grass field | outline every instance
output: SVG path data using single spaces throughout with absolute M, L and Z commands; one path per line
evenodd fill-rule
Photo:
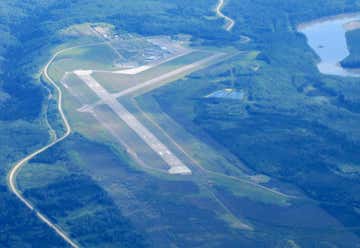
M 158 112 L 159 116 L 156 118 L 151 117 L 153 111 L 149 112 L 151 108 L 161 110 L 155 103 L 144 104 L 149 108 L 144 110 L 148 113 L 147 117 L 136 101 L 126 101 L 128 110 L 130 108 L 133 113 L 153 132 L 171 148 L 179 156 L 189 164 L 194 168 L 203 166 L 216 172 L 224 173 L 233 176 L 239 176 L 246 180 L 250 180 L 245 173 L 247 169 L 244 165 L 229 154 L 225 158 L 220 155 L 211 148 L 183 131 L 181 132 L 173 131 L 168 133 L 164 130 L 169 130 L 176 126 L 176 123 L 172 123 L 171 119 L 159 117 L 162 112 Z M 161 164 L 154 158 L 150 160 L 152 152 L 149 153 L 145 147 L 141 149 L 140 147 L 144 145 L 129 129 L 126 132 L 126 126 L 110 111 L 101 106 L 95 109 L 96 114 L 104 119 L 111 120 L 112 126 L 115 127 L 118 125 L 117 132 L 122 133 L 122 142 L 129 145 L 133 150 L 140 150 L 144 161 L 153 161 L 156 169 Z M 140 73 L 139 78 L 143 80 L 149 79 L 188 64 L 210 55 L 212 53 L 199 51 L 189 54 L 153 68 L 146 72 Z M 94 103 L 96 99 L 88 98 L 88 89 L 84 90 L 78 86 L 82 84 L 74 77 L 67 79 L 68 84 L 73 86 L 70 91 L 77 90 L 81 90 L 81 95 L 77 94 L 72 94 L 80 105 L 76 105 L 78 109 L 83 104 Z M 88 129 L 90 125 L 89 119 L 89 115 L 85 113 L 79 114 L 75 113 L 78 125 L 83 126 L 82 130 Z M 243 56 L 248 60 L 254 59 L 254 55 L 251 53 Z M 81 124 L 81 116 L 87 120 L 86 125 Z M 158 118 L 164 120 L 162 123 L 163 127 L 157 124 Z M 184 137 L 187 137 L 192 141 L 183 143 Z M 204 156 L 201 154 L 207 154 L 207 149 L 212 156 Z M 96 78 L 104 85 L 103 79 Z M 173 130 L 182 130 L 179 127 Z M 187 147 L 188 152 L 182 148 Z M 108 140 L 111 135 L 106 135 Z M 116 74 L 111 74 L 115 78 Z M 120 79 L 126 81 L 121 76 Z M 87 131 L 87 136 L 91 133 Z M 225 149 L 222 153 L 226 154 Z M 231 164 L 235 162 L 236 166 Z M 243 171 L 238 169 L 242 167 Z
M 213 202 L 207 211 L 214 211 L 220 220 L 235 229 L 242 229 L 246 225 L 252 226 L 242 215 L 235 215 L 219 200 L 217 191 L 218 187 L 255 202 L 279 205 L 289 204 L 288 199 L 265 188 L 259 187 L 252 181 L 249 175 L 253 175 L 243 164 L 224 149 L 214 143 L 207 143 L 212 139 L 200 140 L 189 133 L 161 111 L 161 107 L 154 101 L 149 98 L 138 97 L 136 100 L 131 98 L 122 98 L 121 102 L 135 117 L 193 171 L 193 175 L 185 179 L 178 176 L 168 176 L 159 172 L 166 172 L 167 167 L 161 159 L 112 111 L 105 105 L 100 105 L 93 109 L 93 113 L 83 113 L 76 111 L 83 105 L 95 103 L 98 99 L 84 83 L 72 74 L 68 74 L 61 86 L 64 92 L 64 100 L 65 110 L 75 131 L 89 139 L 109 145 L 118 151 L 130 155 L 133 161 L 131 167 L 150 175 L 160 182 L 169 180 L 175 183 L 184 180 L 201 189 L 200 191 L 188 192 L 193 202 L 205 208 L 204 202 Z M 110 92 L 117 92 L 128 87 L 133 84 L 138 84 L 208 57 L 215 53 L 207 51 L 196 51 L 189 54 L 161 64 L 146 71 L 133 76 L 111 73 L 97 72 L 92 75 Z M 89 46 L 85 51 L 73 51 L 56 59 L 54 65 L 55 69 L 51 68 L 50 73 L 59 78 L 60 72 L 78 69 L 91 69 L 92 60 L 96 60 L 96 69 L 112 70 L 111 66 L 102 65 L 114 60 L 112 56 L 102 52 L 103 46 L 91 51 Z M 76 164 L 81 164 L 85 168 L 90 168 L 89 175 L 103 187 L 115 202 L 123 197 L 115 186 L 121 179 L 122 175 L 114 172 L 110 175 L 107 170 L 100 172 L 88 162 L 86 163 L 80 162 L 85 159 L 78 156 L 78 148 L 74 147 L 73 153 L 69 155 Z M 185 195 L 169 195 L 170 198 L 180 203 Z M 57 178 L 58 172 L 49 170 L 49 180 Z M 122 190 L 128 194 L 133 194 L 135 189 L 122 186 Z M 251 55 L 242 55 L 250 62 L 255 56 Z M 103 155 L 99 151 L 96 160 L 102 160 Z M 72 62 L 64 67 L 65 63 L 64 59 Z M 83 59 L 88 60 L 84 65 L 80 64 Z M 133 203 L 140 204 L 136 196 Z M 227 176 L 235 177 L 234 181 L 227 178 Z M 159 189 L 160 194 L 166 189 Z M 187 73 L 183 73 L 178 76 L 182 77 Z M 107 58 L 97 58 L 103 55 Z M 156 232 L 158 237 L 163 236 Z M 44 181 L 44 186 L 49 184 Z M 35 187 L 29 184 L 29 188 Z M 200 89 L 201 85 L 196 86 Z M 117 205 L 122 208 L 125 206 Z
M 95 103 L 101 99 L 79 78 L 74 74 L 72 73 L 67 73 L 61 81 L 61 83 L 67 91 L 77 99 L 81 105 L 91 104 Z
M 100 41 L 98 41 L 87 45 L 83 43 L 80 47 L 75 46 L 75 47 L 64 51 L 58 56 L 49 69 L 49 72 L 53 78 L 59 81 L 66 72 L 70 72 L 77 69 L 88 70 L 90 69 L 95 70 L 112 70 L 116 69 L 115 64 L 115 60 L 119 57 L 112 49 L 112 48 Z
M 207 57 L 211 54 L 208 52 L 200 51 L 196 51 L 191 53 L 154 67 L 142 72 L 135 75 L 125 75 L 106 72 L 97 72 L 93 73 L 94 78 L 100 82 L 110 93 L 115 93 L 128 88 L 144 82 L 162 75 L 166 73 L 197 61 Z
M 269 103 L 273 92 L 267 92 L 265 83 L 259 82 L 253 83 L 253 75 L 257 75 L 268 69 L 267 63 L 259 59 L 259 52 L 255 51 L 238 53 L 230 48 L 221 50 L 222 52 L 231 51 L 232 57 L 225 56 L 208 68 L 202 67 L 200 71 L 190 70 L 167 81 L 176 81 L 155 90 L 151 87 L 132 95 L 122 97 L 117 100 L 179 158 L 191 168 L 193 174 L 188 176 L 172 175 L 166 174 L 167 166 L 107 105 L 99 104 L 89 112 L 77 112 L 79 108 L 98 101 L 98 97 L 78 78 L 70 74 L 63 80 L 64 104 L 66 113 L 74 130 L 81 137 L 75 137 L 67 158 L 75 166 L 74 171 L 83 171 L 108 195 L 112 202 L 135 227 L 146 235 L 146 241 L 153 243 L 162 243 L 166 246 L 195 244 L 202 245 L 210 238 L 213 243 L 220 241 L 223 245 L 226 236 L 230 246 L 240 241 L 244 243 L 265 242 L 273 235 L 281 235 L 281 241 L 311 235 L 308 231 L 301 229 L 310 227 L 315 224 L 312 218 L 301 219 L 289 217 L 305 212 L 309 216 L 319 216 L 316 228 L 310 231 L 336 240 L 326 228 L 328 224 L 341 230 L 341 225 L 312 201 L 306 197 L 300 189 L 293 185 L 267 176 L 271 170 L 277 168 L 272 164 L 261 161 L 257 165 L 268 169 L 264 175 L 258 174 L 249 160 L 243 161 L 216 136 L 210 135 L 202 125 L 206 125 L 206 120 L 212 120 L 211 130 L 217 129 L 219 133 L 238 128 L 239 123 L 232 121 L 220 121 L 239 117 L 245 125 L 247 118 L 250 114 L 248 106 L 254 106 L 261 101 Z M 216 53 L 216 49 L 207 47 L 204 52 L 198 47 L 198 51 L 154 67 L 136 75 L 126 75 L 104 72 L 96 72 L 92 75 L 109 93 L 115 93 L 202 59 Z M 82 59 L 88 60 L 85 65 L 90 66 L 95 63 L 97 69 L 114 71 L 112 66 L 116 58 L 101 50 L 77 52 L 73 55 L 69 54 L 63 57 L 72 62 L 63 70 L 61 59 L 54 64 L 55 68 L 50 71 L 55 77 L 62 78 L 61 74 L 68 70 L 81 69 L 93 69 L 78 65 Z M 60 173 L 67 174 L 63 169 L 50 169 L 38 176 L 47 177 L 42 184 L 31 183 L 25 177 L 23 187 L 34 193 L 42 187 L 50 187 L 55 180 L 72 180 L 67 177 L 61 177 Z M 213 92 L 227 88 L 231 88 L 243 92 L 244 97 L 240 99 L 213 99 L 204 97 Z M 46 166 L 62 164 L 58 161 L 34 161 L 32 165 L 46 171 Z M 71 229 L 70 220 L 78 218 L 78 211 L 60 220 Z M 262 88 L 266 94 L 264 99 L 254 93 L 252 87 Z M 284 89 L 274 82 L 275 95 L 284 93 Z M 269 208 L 274 220 L 267 215 L 254 214 Z M 342 236 L 354 241 L 353 235 L 346 232 Z M 105 206 L 90 206 L 104 212 Z M 90 216 L 96 213 L 83 208 Z M 195 238 L 188 235 L 193 232 L 199 234 Z M 274 230 L 267 228 L 273 224 L 277 226 Z M 247 138 L 243 140 L 250 143 L 254 140 Z M 267 178 L 259 181 L 262 185 L 256 184 L 259 178 Z M 292 106 L 290 100 L 284 107 Z M 250 150 L 245 150 L 241 153 L 246 154 Z M 24 177 L 31 175 L 25 172 Z M 185 213 L 184 209 L 192 209 Z M 303 96 L 296 96 L 298 100 Z M 203 114 L 206 118 L 198 115 Z
M 161 107 L 158 104 L 152 97 L 146 96 L 138 97 L 136 102 L 134 102 L 143 112 L 143 118 L 150 119 L 152 123 L 156 123 L 160 130 L 158 132 L 167 134 L 192 158 L 208 169 L 213 171 L 236 176 L 243 176 L 248 170 L 234 157 L 222 150 L 221 155 L 219 151 L 222 148 L 218 147 L 214 148 L 211 143 L 203 142 L 192 135 L 162 111 Z M 234 166 L 235 163 L 238 166 Z
M 79 34 L 69 36 L 58 32 L 73 24 L 104 21 L 111 23 L 120 32 L 132 32 L 143 35 L 175 35 L 181 33 L 188 34 L 199 49 L 224 52 L 231 43 L 231 50 L 257 50 L 245 56 L 236 56 L 206 70 L 176 77 L 177 81 L 136 98 L 141 108 L 184 147 L 200 164 L 220 173 L 241 177 L 261 173 L 271 178 L 264 185 L 290 194 L 294 193 L 305 198 L 285 201 L 228 179 L 193 176 L 185 177 L 173 176 L 141 168 L 91 114 L 77 112 L 83 102 L 92 102 L 92 97 L 83 96 L 76 98 L 61 85 L 64 96 L 64 108 L 74 130 L 73 135 L 62 143 L 63 148 L 33 160 L 19 176 L 20 187 L 32 202 L 86 247 L 111 246 L 109 239 L 117 247 L 151 246 L 178 247 L 250 247 L 353 247 L 359 244 L 359 137 L 360 90 L 359 80 L 319 75 L 315 65 L 317 60 L 303 36 L 296 32 L 296 24 L 325 16 L 356 11 L 360 6 L 358 0 L 278 1 L 227 1 L 223 11 L 237 22 L 231 34 L 222 29 L 223 21 L 215 18 L 213 8 L 217 1 L 149 0 L 145 0 L 37 1 L 3 0 L 0 4 L 5 15 L 0 21 L 1 92 L 0 115 L 0 157 L 2 177 L 0 187 L 0 247 L 57 247 L 66 245 L 17 200 L 7 189 L 5 183 L 7 169 L 16 161 L 48 142 L 46 122 L 42 120 L 46 115 L 59 136 L 62 132 L 55 99 L 47 101 L 38 78 L 54 47 L 63 48 L 97 41 L 93 36 L 79 40 Z M 114 61 L 119 66 L 119 58 L 111 54 L 112 50 L 101 46 L 94 49 L 74 50 L 57 62 L 64 68 L 51 68 L 53 77 L 59 80 L 65 71 L 79 66 L 113 70 Z M 216 99 L 204 98 L 207 94 L 229 88 L 245 93 L 244 99 Z M 242 222 L 254 228 L 251 232 L 238 229 Z M 139 115 L 149 128 L 161 136 L 161 132 Z M 81 35 L 86 34 L 87 24 L 79 26 Z M 145 44 L 132 44 L 141 51 Z M 244 36 L 250 37 L 251 42 L 244 44 Z M 77 85 L 76 89 L 86 92 L 83 86 Z

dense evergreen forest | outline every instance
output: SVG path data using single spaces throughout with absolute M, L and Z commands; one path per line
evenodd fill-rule
M 305 37 L 296 32 L 296 26 L 302 22 L 327 16 L 360 10 L 360 0 L 317 0 L 313 1 L 293 0 L 230 0 L 224 11 L 235 19 L 237 24 L 230 34 L 222 28 L 223 21 L 215 18 L 213 10 L 217 0 L 121 0 L 93 0 L 89 1 L 73 0 L 58 1 L 54 0 L 1 0 L 0 5 L 0 203 L 0 247 L 40 247 L 45 244 L 54 247 L 65 246 L 60 239 L 19 202 L 6 188 L 6 174 L 13 163 L 25 155 L 48 142 L 49 136 L 43 121 L 43 108 L 47 101 L 48 90 L 41 82 L 40 71 L 51 55 L 51 50 L 64 42 L 63 38 L 57 34 L 60 30 L 74 24 L 89 22 L 106 22 L 114 24 L 117 29 L 144 35 L 175 34 L 182 33 L 191 34 L 195 43 L 220 47 L 232 45 L 240 49 L 254 49 L 261 52 L 258 58 L 264 69 L 251 77 L 239 67 L 235 74 L 239 82 L 245 82 L 238 86 L 248 90 L 251 99 L 260 100 L 255 104 L 240 106 L 233 102 L 200 101 L 198 92 L 183 96 L 171 97 L 177 94 L 170 88 L 165 88 L 167 97 L 161 95 L 162 91 L 154 93 L 159 101 L 163 103 L 169 113 L 177 113 L 173 107 L 183 101 L 191 99 L 196 117 L 193 122 L 236 155 L 249 164 L 254 164 L 254 169 L 282 180 L 293 181 L 307 193 L 318 200 L 325 202 L 343 199 L 347 206 L 323 205 L 342 222 L 354 228 L 358 220 L 355 213 L 359 206 L 357 178 L 351 177 L 349 182 L 330 173 L 333 165 L 340 161 L 346 163 L 360 160 L 356 154 L 360 147 L 360 135 L 353 123 L 346 127 L 345 122 L 360 112 L 360 90 L 355 80 L 337 79 L 320 75 L 314 65 L 317 59 L 313 52 L 306 46 Z M 98 226 L 117 225 L 116 233 L 126 233 L 125 240 L 117 239 L 119 245 L 135 244 L 139 246 L 146 246 L 146 238 L 139 235 L 121 214 L 114 218 L 116 210 L 113 204 L 100 188 L 93 185 L 90 179 L 75 173 L 49 188 L 49 194 L 67 184 L 79 184 L 76 193 L 68 200 L 72 203 L 81 205 L 78 199 L 100 198 L 108 216 L 103 216 Z M 329 96 L 333 104 L 329 107 L 303 104 L 303 90 L 310 81 L 315 85 L 319 94 Z M 246 109 L 251 118 L 244 118 L 240 115 L 212 118 L 213 109 L 221 113 L 221 108 L 228 109 L 229 107 Z M 332 182 L 340 186 L 340 191 L 335 191 L 332 186 L 326 189 L 314 179 L 325 172 L 324 184 Z M 330 115 L 345 117 L 343 122 L 339 121 L 328 125 Z M 224 120 L 234 124 L 234 129 L 218 129 Z M 288 154 L 295 154 L 298 149 L 304 151 L 295 163 Z M 284 138 L 288 133 L 282 130 L 291 130 L 295 125 L 298 129 L 288 139 Z M 239 42 L 242 36 L 248 36 L 252 42 L 245 45 Z M 89 191 L 89 198 L 85 198 L 80 191 L 81 186 Z M 268 130 L 273 136 L 264 138 L 262 130 Z M 260 142 L 246 143 L 242 141 L 250 137 Z M 317 169 L 313 174 L 307 174 L 311 165 Z M 260 147 L 262 152 L 253 154 L 254 146 Z M 310 130 L 306 139 L 299 131 Z M 188 80 L 196 80 L 207 75 L 200 74 Z M 273 149 L 280 144 L 290 150 Z M 66 158 L 58 158 L 54 160 L 66 162 Z M 219 76 L 229 76 L 226 70 Z M 290 161 L 293 167 L 284 168 Z M 42 193 L 34 190 L 29 195 Z M 271 83 L 271 92 L 265 87 Z M 350 44 L 353 35 L 359 34 L 349 34 Z M 113 234 L 103 233 L 107 238 Z M 85 242 L 96 242 L 90 238 Z M 74 139 L 84 139 L 75 135 Z M 352 59 L 349 66 L 354 65 Z M 347 86 L 339 85 L 347 82 Z M 340 108 L 339 113 L 333 111 Z

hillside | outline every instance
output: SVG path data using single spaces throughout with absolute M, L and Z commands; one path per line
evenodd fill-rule
M 360 30 L 358 29 L 356 30 L 348 31 L 346 34 L 346 38 L 348 46 L 349 51 L 350 53 L 348 57 L 341 61 L 341 65 L 345 68 L 354 69 L 360 68 L 360 47 L 359 43 L 360 37 Z
M 73 129 L 69 137 L 30 160 L 17 176 L 17 184 L 24 196 L 82 247 L 210 247 L 237 247 L 240 243 L 247 247 L 316 247 L 333 244 L 343 247 L 353 247 L 359 240 L 360 130 L 360 86 L 357 78 L 337 77 L 320 74 L 316 67 L 317 57 L 307 44 L 304 36 L 296 31 L 297 24 L 315 19 L 360 10 L 360 0 L 322 0 L 314 1 L 292 0 L 227 0 L 222 12 L 234 19 L 235 24 L 229 32 L 224 28 L 224 20 L 215 17 L 216 0 L 147 0 L 37 1 L 3 0 L 0 4 L 0 206 L 0 247 L 68 247 L 66 243 L 9 191 L 6 175 L 16 162 L 64 134 L 65 129 L 58 110 L 56 91 L 41 74 L 45 65 L 56 52 L 73 47 L 56 57 L 48 70 L 64 93 L 63 107 Z M 116 98 L 115 108 L 120 104 L 143 125 L 131 129 L 103 103 L 96 105 L 99 98 L 76 75 L 84 70 L 95 70 L 92 75 L 110 94 L 120 94 L 126 87 L 141 86 L 166 75 L 170 78 L 130 96 Z M 184 176 L 163 173 L 164 165 L 134 132 L 140 130 L 157 138 L 156 143 L 172 150 L 176 156 L 186 162 L 193 174 Z M 359 30 L 346 33 L 351 55 L 340 63 L 346 68 L 358 68 Z M 168 61 L 166 46 L 173 41 L 185 46 L 189 53 Z M 146 54 L 164 59 L 155 62 L 150 69 L 135 75 Z M 99 24 L 112 27 L 114 41 L 92 33 Z M 149 169 L 134 158 L 134 150 L 154 169 Z M 113 135 L 111 127 L 118 128 L 120 135 Z M 96 106 L 87 113 L 85 108 L 92 104 Z M 119 64 L 127 73 L 117 72 Z M 77 90 L 78 95 L 72 94 L 71 89 Z M 75 29 L 81 34 L 68 32 Z

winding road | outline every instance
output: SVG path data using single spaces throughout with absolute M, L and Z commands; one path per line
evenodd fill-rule
M 17 175 L 22 168 L 32 159 L 36 156 L 52 147 L 62 141 L 70 135 L 72 131 L 71 127 L 62 107 L 62 102 L 63 94 L 60 88 L 53 79 L 49 76 L 48 72 L 49 66 L 53 63 L 57 56 L 64 52 L 77 48 L 82 47 L 99 45 L 100 44 L 104 44 L 104 42 L 95 43 L 86 45 L 81 45 L 63 49 L 59 51 L 54 54 L 46 65 L 43 70 L 43 75 L 49 83 L 51 83 L 57 91 L 58 95 L 57 107 L 60 114 L 65 127 L 65 131 L 63 135 L 57 138 L 54 136 L 52 136 L 52 141 L 48 144 L 30 154 L 15 164 L 10 170 L 8 174 L 7 180 L 10 191 L 29 209 L 44 223 L 53 230 L 69 245 L 74 248 L 78 248 L 79 246 L 76 242 L 72 240 L 70 236 L 36 208 L 29 200 L 25 198 L 20 190 L 17 185 L 16 180 Z M 287 195 L 261 185 L 253 184 L 255 186 L 276 194 L 286 197 L 291 198 Z M 221 56 L 219 54 L 211 56 L 211 60 L 217 59 Z M 237 180 L 246 181 L 235 177 L 231 179 Z M 126 93 L 131 93 L 136 90 L 131 87 L 131 91 Z M 200 61 L 203 63 L 208 62 L 208 59 Z M 221 3 L 219 8 L 221 9 L 223 3 L 224 2 L 220 0 Z M 140 86 L 148 86 L 149 82 Z M 177 71 L 179 73 L 183 71 Z M 187 69 L 189 68 L 185 66 Z
M 231 18 L 225 15 L 222 11 L 223 8 L 225 4 L 225 0 L 219 0 L 218 3 L 218 4 L 215 10 L 218 17 L 225 19 L 226 23 L 225 27 L 226 31 L 231 31 L 235 24 L 235 21 Z
M 58 103 L 57 107 L 63 121 L 66 130 L 64 134 L 47 145 L 35 151 L 21 160 L 15 164 L 9 172 L 7 180 L 8 182 L 9 188 L 16 196 L 20 201 L 26 205 L 29 209 L 35 213 L 38 218 L 52 229 L 67 243 L 72 247 L 77 248 L 79 247 L 69 236 L 48 218 L 43 214 L 37 210 L 33 204 L 23 196 L 21 192 L 18 188 L 16 182 L 16 177 L 18 173 L 25 164 L 33 158 L 39 154 L 47 150 L 60 142 L 70 135 L 71 131 L 71 127 L 63 111 L 62 106 L 62 91 L 52 78 L 48 74 L 48 69 L 51 64 L 59 54 L 65 51 L 76 48 L 74 47 L 71 48 L 63 49 L 54 54 L 50 61 L 46 65 L 43 71 L 44 77 L 54 86 L 58 93 Z
M 28 155 L 24 158 L 15 164 L 10 170 L 8 174 L 7 179 L 8 186 L 11 192 L 29 209 L 44 223 L 52 229 L 68 244 L 72 247 L 77 248 L 80 246 L 71 239 L 67 233 L 65 232 L 42 213 L 37 209 L 34 204 L 24 197 L 21 191 L 18 187 L 16 181 L 17 175 L 22 168 L 32 159 L 38 155 L 59 143 L 65 139 L 71 134 L 72 130 L 68 120 L 63 110 L 62 105 L 62 92 L 60 88 L 53 79 L 49 76 L 48 71 L 50 66 L 56 58 L 58 56 L 62 53 L 76 48 L 90 46 L 95 46 L 100 44 L 104 44 L 104 42 L 92 43 L 94 44 L 82 45 L 76 46 L 63 49 L 55 53 L 48 62 L 44 68 L 42 73 L 45 78 L 53 85 L 56 90 L 58 94 L 57 108 L 60 114 L 65 127 L 65 133 L 61 136 L 57 138 L 54 136 L 52 136 L 53 139 L 50 143 Z
M 66 48 L 59 51 L 54 54 L 46 65 L 43 70 L 43 75 L 54 87 L 58 93 L 58 101 L 57 107 L 60 114 L 66 130 L 64 134 L 60 137 L 56 138 L 56 136 L 52 135 L 52 141 L 45 146 L 35 151 L 24 158 L 15 164 L 11 169 L 8 174 L 7 180 L 10 191 L 29 209 L 44 223 L 52 229 L 67 243 L 72 247 L 78 248 L 79 246 L 59 227 L 55 224 L 48 218 L 38 210 L 35 207 L 29 200 L 24 197 L 22 193 L 19 189 L 16 182 L 17 175 L 20 170 L 32 159 L 41 153 L 47 150 L 62 141 L 70 135 L 72 130 L 68 120 L 64 113 L 62 106 L 62 92 L 60 88 L 50 76 L 49 77 L 48 71 L 49 67 L 58 55 L 64 52 L 82 46 L 73 46 L 75 47 Z M 235 24 L 235 21 L 222 13 L 222 9 L 225 3 L 224 0 L 219 0 L 218 4 L 216 8 L 216 12 L 217 16 L 226 20 L 225 30 L 230 31 Z

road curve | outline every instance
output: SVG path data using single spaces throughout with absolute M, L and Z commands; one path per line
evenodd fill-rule
M 16 177 L 19 172 L 26 163 L 41 153 L 47 150 L 62 141 L 70 135 L 72 130 L 68 120 L 62 108 L 62 92 L 59 86 L 55 82 L 48 74 L 48 70 L 50 66 L 56 58 L 57 56 L 66 51 L 77 48 L 82 47 L 91 46 L 95 46 L 100 44 L 104 44 L 104 42 L 95 43 L 86 45 L 81 45 L 63 49 L 55 53 L 51 58 L 44 68 L 42 73 L 45 78 L 52 84 L 58 93 L 58 99 L 57 106 L 66 130 L 62 136 L 55 139 L 47 145 L 35 151 L 24 158 L 15 164 L 10 170 L 7 178 L 8 186 L 11 192 L 28 208 L 35 213 L 38 218 L 52 229 L 67 243 L 72 247 L 77 248 L 80 246 L 77 244 L 59 227 L 43 214 L 37 210 L 33 204 L 27 199 L 23 196 L 21 192 L 18 188 L 16 182 Z M 219 5 L 217 8 L 217 12 L 221 13 L 221 9 L 224 3 L 224 0 L 219 0 Z M 228 24 L 226 29 L 230 30 L 234 24 L 233 20 L 229 18 L 232 22 Z M 271 191 L 276 194 L 280 194 L 284 196 L 288 196 L 274 190 L 270 190 Z M 267 187 L 262 188 L 269 190 Z
M 222 10 L 224 6 L 225 2 L 225 0 L 219 0 L 218 3 L 218 4 L 215 10 L 218 17 L 225 19 L 226 23 L 225 27 L 226 31 L 231 31 L 235 24 L 235 21 L 231 18 L 223 14 Z
M 18 188 L 16 182 L 16 177 L 18 173 L 25 164 L 30 160 L 39 154 L 47 150 L 60 142 L 70 135 L 71 131 L 71 127 L 63 111 L 62 106 L 62 92 L 59 86 L 55 82 L 48 74 L 48 69 L 51 64 L 59 54 L 65 51 L 72 49 L 77 47 L 72 47 L 61 50 L 54 54 L 50 60 L 44 68 L 43 72 L 43 76 L 54 86 L 58 93 L 58 110 L 60 114 L 66 129 L 66 132 L 60 137 L 54 140 L 47 145 L 35 151 L 18 162 L 12 167 L 8 174 L 7 180 L 10 191 L 14 193 L 19 200 L 24 204 L 32 211 L 33 211 L 40 220 L 46 224 L 52 229 L 66 242 L 71 246 L 75 248 L 79 247 L 68 235 L 49 219 L 43 214 L 37 210 L 36 210 L 34 205 L 22 195 L 21 191 Z

